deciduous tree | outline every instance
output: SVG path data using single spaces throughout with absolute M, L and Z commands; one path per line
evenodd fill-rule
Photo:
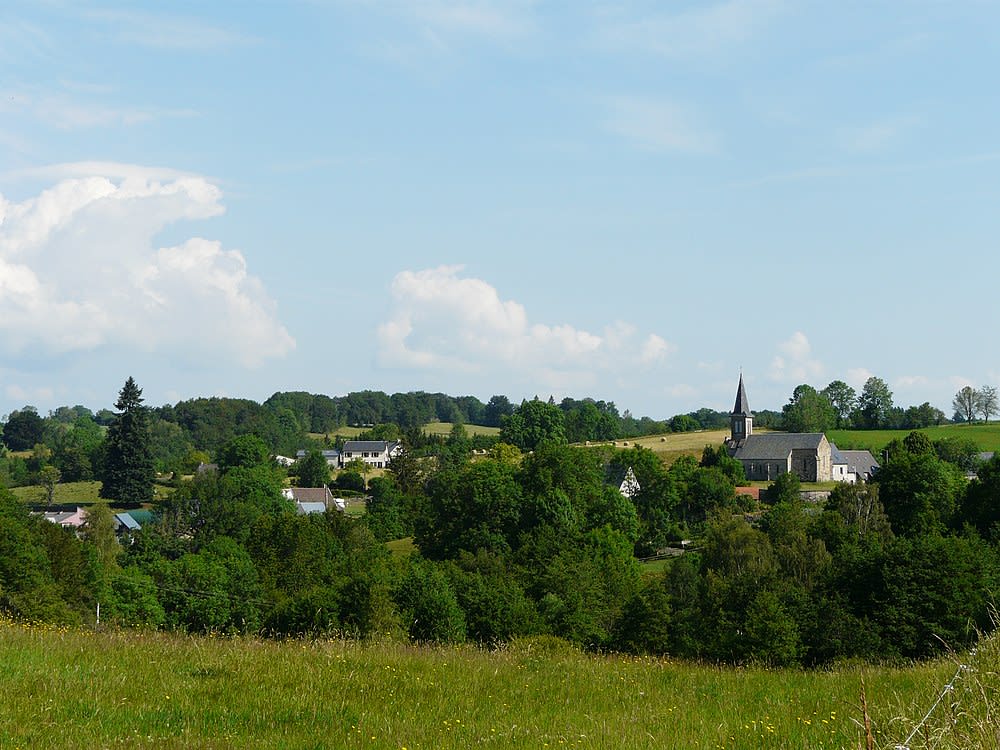
M 978 391 L 970 386 L 966 385 L 955 394 L 952 405 L 957 417 L 971 424 L 979 410 L 980 395 Z
M 11 450 L 16 451 L 29 450 L 36 444 L 42 442 L 44 433 L 44 423 L 34 406 L 26 406 L 22 409 L 11 413 L 8 417 L 3 429 L 3 443 Z
M 844 427 L 849 421 L 850 416 L 856 407 L 857 401 L 857 395 L 854 389 L 841 380 L 834 380 L 825 387 L 820 393 L 832 403 L 836 416 L 836 425 L 838 429 Z
M 988 423 L 990 416 L 994 415 L 998 413 L 998 400 L 997 389 L 992 386 L 983 386 L 979 392 L 978 412 L 983 416 L 984 421 Z
M 319 450 L 311 450 L 295 464 L 294 471 L 298 478 L 298 486 L 303 487 L 323 487 L 330 482 L 330 469 L 326 459 Z
M 893 408 L 892 394 L 886 382 L 880 378 L 873 376 L 866 381 L 858 402 L 858 413 L 863 427 L 869 429 L 876 429 L 888 425 L 890 413 Z

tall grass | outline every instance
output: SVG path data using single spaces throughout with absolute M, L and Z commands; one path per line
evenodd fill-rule
M 877 747 L 890 747 L 904 737 L 955 669 L 946 661 L 898 669 L 851 666 L 819 672 L 721 668 L 645 658 L 584 655 L 551 639 L 525 640 L 500 651 L 335 641 L 319 642 L 187 637 L 160 633 L 68 631 L 9 624 L 0 625 L 0 741 L 1 747 L 314 748 L 625 748 L 864 748 L 859 692 L 863 674 Z M 996 703 L 996 653 L 989 651 L 990 668 L 973 673 L 982 684 L 970 685 L 960 726 L 973 728 L 992 716 L 982 705 Z M 993 747 L 988 734 L 954 730 L 946 728 L 961 743 L 936 747 Z M 936 723 L 929 730 L 943 742 L 945 732 Z

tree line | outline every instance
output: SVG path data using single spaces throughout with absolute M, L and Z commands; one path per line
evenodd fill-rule
M 554 402 L 526 401 L 504 423 L 501 441 L 476 454 L 460 424 L 448 437 L 401 454 L 384 474 L 367 481 L 367 511 L 358 517 L 331 510 L 319 515 L 298 515 L 282 493 L 288 471 L 274 462 L 264 437 L 249 433 L 233 437 L 215 452 L 217 469 L 203 471 L 154 502 L 156 518 L 126 544 L 116 542 L 107 503 L 92 507 L 81 537 L 30 514 L 7 490 L 0 490 L 0 610 L 13 617 L 72 623 L 90 622 L 99 602 L 105 623 L 205 632 L 295 635 L 391 636 L 421 642 L 472 642 L 490 646 L 522 635 L 554 635 L 589 649 L 662 654 L 724 662 L 817 665 L 841 658 L 902 659 L 927 656 L 972 642 L 978 631 L 993 627 L 988 612 L 1000 573 L 1000 457 L 977 467 L 978 476 L 969 482 L 951 447 L 917 432 L 890 444 L 875 483 L 838 486 L 822 506 L 803 502 L 795 475 L 782 475 L 764 492 L 762 503 L 736 489 L 744 482 L 742 467 L 719 445 L 665 465 L 652 450 L 568 446 L 563 413 Z M 151 474 L 141 445 L 150 430 L 140 391 L 131 378 L 122 389 L 107 431 L 121 470 L 117 492 L 146 493 Z M 639 559 L 683 550 L 657 573 L 645 572 Z M 291 472 L 300 478 L 319 467 L 312 452 Z M 392 555 L 387 545 L 412 541 L 413 553 Z M 637 484 L 626 496 L 619 487 L 629 473 Z
M 388 395 L 377 391 L 359 391 L 340 398 L 294 391 L 277 393 L 262 403 L 247 399 L 214 397 L 196 398 L 157 407 L 143 407 L 153 465 L 158 474 L 189 474 L 201 463 L 210 462 L 226 443 L 239 435 L 257 434 L 274 454 L 294 456 L 299 449 L 337 447 L 343 438 L 326 441 L 315 434 L 329 435 L 348 425 L 366 427 L 362 438 L 404 440 L 413 448 L 437 440 L 423 433 L 423 427 L 436 420 L 459 424 L 501 427 L 536 398 L 516 406 L 506 396 L 494 395 L 485 404 L 473 396 L 453 397 L 438 393 L 413 392 Z M 42 416 L 35 407 L 28 405 L 5 416 L 0 434 L 0 482 L 9 487 L 40 484 L 51 486 L 54 481 L 73 482 L 102 478 L 106 450 L 105 435 L 118 416 L 113 408 L 95 412 L 81 405 L 60 407 Z M 613 401 L 565 398 L 557 403 L 550 397 L 545 403 L 559 411 L 562 433 L 569 442 L 603 441 L 665 433 L 721 428 L 728 424 L 728 414 L 705 408 L 660 421 L 619 412 Z M 758 415 L 758 425 L 774 424 L 766 412 Z
M 790 432 L 825 432 L 832 429 L 916 429 L 944 424 L 950 421 L 944 412 L 927 402 L 904 409 L 894 404 L 892 392 L 886 382 L 872 375 L 865 383 L 860 394 L 843 381 L 834 380 L 820 391 L 807 384 L 798 385 L 781 411 L 780 419 L 775 426 Z M 997 390 L 991 386 L 984 386 L 979 390 L 966 385 L 953 398 L 953 420 L 972 423 L 979 415 L 986 421 L 998 412 Z

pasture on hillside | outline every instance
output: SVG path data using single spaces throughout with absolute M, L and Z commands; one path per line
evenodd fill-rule
M 925 434 L 932 442 L 950 438 L 971 439 L 978 447 L 980 451 L 1000 451 L 1000 422 L 987 424 L 952 424 L 923 428 L 915 431 Z M 869 449 L 878 459 L 878 454 L 892 439 L 904 439 L 912 430 L 834 430 L 827 433 L 828 438 L 841 449 Z
M 80 482 L 57 483 L 54 488 L 53 505 L 87 505 L 98 501 L 101 481 L 82 481 Z M 11 492 L 23 502 L 31 504 L 45 503 L 46 492 L 44 487 L 40 485 L 29 485 L 10 488 Z
M 814 672 L 720 667 L 617 655 L 586 655 L 552 638 L 528 639 L 494 652 L 465 647 L 421 647 L 389 642 L 267 640 L 177 635 L 157 632 L 69 630 L 0 622 L 0 747 L 312 748 L 466 750 L 470 748 L 612 748 L 623 750 L 678 748 L 865 748 L 865 720 L 859 701 L 863 682 L 875 748 L 890 748 L 907 738 L 950 680 L 955 689 L 910 742 L 909 748 L 996 748 L 995 716 L 1000 662 L 994 640 L 982 644 L 976 656 L 962 655 L 970 669 L 958 670 L 951 659 L 899 668 L 854 665 Z
M 705 446 L 716 447 L 729 437 L 729 430 L 704 430 L 692 432 L 676 433 L 623 439 L 611 442 L 594 443 L 590 446 L 611 446 L 623 449 L 635 446 L 639 446 L 653 451 L 668 465 L 682 455 L 689 455 L 700 459 Z

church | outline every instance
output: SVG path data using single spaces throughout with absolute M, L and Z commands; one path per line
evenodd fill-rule
M 795 473 L 801 481 L 809 482 L 844 481 L 846 477 L 835 476 L 835 458 L 839 453 L 823 433 L 789 433 L 779 432 L 760 434 L 753 434 L 753 418 L 741 373 L 734 408 L 731 414 L 731 437 L 725 442 L 729 455 L 742 462 L 747 480 L 772 481 L 780 474 Z

